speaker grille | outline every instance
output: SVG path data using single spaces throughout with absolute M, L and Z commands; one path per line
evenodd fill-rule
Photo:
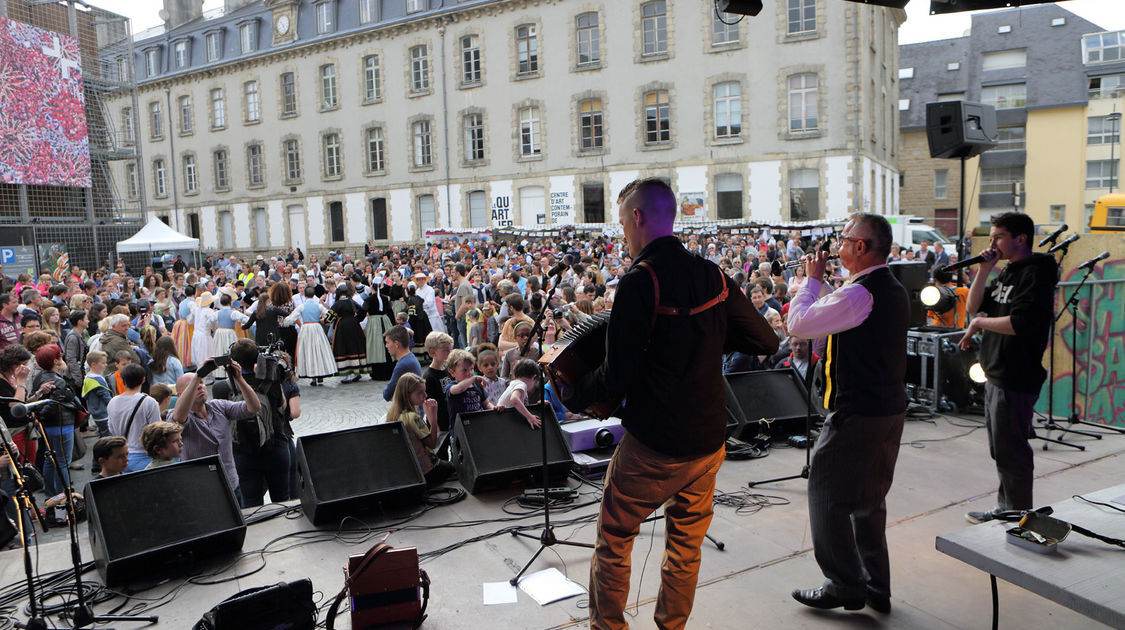
M 329 501 L 370 494 L 373 489 L 402 487 L 417 483 L 417 467 L 412 450 L 402 447 L 405 428 L 398 422 L 360 429 L 302 437 L 301 441 L 313 486 L 318 500 Z

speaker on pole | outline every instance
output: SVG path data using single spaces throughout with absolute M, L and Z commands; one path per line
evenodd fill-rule
M 247 531 L 241 512 L 218 457 L 212 456 L 127 474 L 92 480 L 86 487 L 85 496 L 89 518 L 89 539 L 96 567 L 107 585 L 190 571 L 199 559 L 222 554 L 233 554 L 241 549 Z
M 307 436 L 298 439 L 297 458 L 298 492 L 305 516 L 314 524 L 338 523 L 342 518 L 374 511 L 381 507 L 420 504 L 426 487 L 425 480 L 406 433 L 407 428 L 398 421 L 370 426 Z
M 460 414 L 455 418 L 452 459 L 462 486 L 472 493 L 515 485 L 539 485 L 542 472 L 542 449 L 540 431 L 546 431 L 547 443 L 548 478 L 563 482 L 573 466 L 571 452 L 549 405 L 528 405 L 529 411 L 543 420 L 541 429 L 532 429 L 522 415 L 514 409 L 494 410 Z
M 995 109 L 994 106 L 961 101 L 933 102 L 926 105 L 927 136 L 931 158 L 970 158 L 996 146 L 998 137 Z

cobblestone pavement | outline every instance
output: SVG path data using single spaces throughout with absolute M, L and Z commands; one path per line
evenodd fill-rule
M 327 379 L 322 387 L 311 387 L 307 379 L 300 379 L 301 395 L 301 417 L 292 423 L 297 437 L 307 435 L 366 426 L 382 422 L 391 403 L 383 401 L 382 392 L 388 381 L 372 381 L 366 374 L 360 382 L 341 385 L 339 377 Z

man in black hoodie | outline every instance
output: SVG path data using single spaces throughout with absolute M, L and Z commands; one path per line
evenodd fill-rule
M 1047 345 L 1053 313 L 1053 297 L 1058 278 L 1057 265 L 1052 255 L 1032 253 L 1034 223 L 1026 214 L 1007 212 L 991 218 L 990 247 L 982 252 L 986 260 L 981 263 L 967 299 L 967 312 L 975 313 L 960 343 L 961 349 L 969 349 L 973 335 L 981 331 L 980 361 L 988 380 L 985 385 L 985 412 L 991 457 L 995 460 L 1000 481 L 997 511 L 1033 509 L 1032 491 L 1034 472 L 1033 450 L 1028 442 L 1032 434 L 1033 409 L 1046 376 L 1041 360 Z M 992 520 L 994 511 L 970 512 L 965 517 L 975 523 Z M 1009 260 L 1008 264 L 990 284 L 989 275 L 999 260 Z

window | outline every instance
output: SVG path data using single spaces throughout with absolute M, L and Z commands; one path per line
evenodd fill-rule
M 741 219 L 743 215 L 742 200 L 743 202 L 742 177 L 736 174 L 721 174 L 715 177 L 717 208 L 717 218 L 721 220 L 726 219 Z
M 1082 41 L 1086 63 L 1098 63 L 1122 60 L 1125 56 L 1125 31 L 1111 32 L 1097 33 L 1084 36 Z
M 1016 167 L 991 167 L 981 168 L 981 181 L 980 190 L 981 194 L 996 193 L 1014 193 L 1016 184 L 1024 183 L 1024 166 Z
M 987 71 L 994 70 L 1026 67 L 1027 53 L 1026 49 L 1017 49 L 984 53 L 982 56 L 982 70 Z
M 516 32 L 518 63 L 518 73 L 523 74 L 534 73 L 538 71 L 538 47 L 536 25 L 522 25 L 516 28 Z
M 341 242 L 345 240 L 343 203 L 339 201 L 334 201 L 329 203 L 329 212 L 330 234 L 331 240 L 335 242 Z
M 898 111 L 909 111 L 910 107 L 910 99 L 898 99 Z
M 419 224 L 421 235 L 423 235 L 428 231 L 433 230 L 436 226 L 436 219 L 434 195 L 421 195 L 417 197 L 418 202 Z
M 485 159 L 484 140 L 483 115 L 479 113 L 472 113 L 464 115 L 465 142 L 465 161 L 478 161 Z
M 462 62 L 462 85 L 478 84 L 481 80 L 481 66 L 479 42 L 479 37 L 476 35 L 469 35 L 461 38 Z
M 188 221 L 188 235 L 192 238 L 200 238 L 200 230 L 199 215 L 197 212 L 187 213 L 186 217 Z
M 215 188 L 220 189 L 225 189 L 229 188 L 229 179 L 228 158 L 226 150 L 218 150 L 213 152 L 213 163 Z
M 958 71 L 960 68 L 960 62 L 951 62 L 946 65 L 947 71 Z
M 818 129 L 818 107 L 817 103 L 818 91 L 818 79 L 816 74 L 809 73 L 795 75 L 789 78 L 789 126 L 791 132 L 803 132 L 814 131 Z
M 937 96 L 937 102 L 944 102 L 959 101 L 964 100 L 965 96 L 965 92 L 956 92 L 954 93 L 939 93 Z
M 1011 25 L 1002 25 L 997 27 L 997 34 L 1005 34 L 1010 33 L 1012 29 Z
M 366 169 L 370 172 L 377 172 L 385 170 L 384 135 L 382 127 L 371 127 L 366 132 Z
M 670 142 L 670 113 L 669 96 L 667 90 L 658 90 L 645 93 L 645 112 L 646 128 L 645 143 L 650 145 Z
M 719 45 L 737 43 L 739 39 L 738 26 L 738 18 L 731 18 L 718 11 L 714 9 L 713 17 L 712 45 Z
M 301 179 L 300 148 L 299 141 L 295 139 L 290 139 L 285 141 L 286 178 L 290 181 L 297 181 Z
M 222 56 L 222 52 L 223 36 L 221 32 L 210 32 L 205 37 L 207 61 L 210 62 L 218 61 Z
M 381 99 L 381 87 L 380 64 L 378 55 L 373 54 L 363 57 L 364 73 L 364 102 L 373 102 Z
M 1086 163 L 1086 189 L 1109 188 L 1118 188 L 1117 184 L 1118 170 L 1118 160 L 1091 160 Z
M 578 61 L 578 65 L 592 64 L 600 62 L 600 39 L 598 14 L 594 12 L 588 12 L 576 16 L 576 26 Z
M 592 223 L 603 223 L 605 219 L 604 188 L 602 183 L 598 182 L 584 182 L 582 185 L 583 207 L 583 217 L 585 222 Z
M 150 121 L 151 135 L 154 140 L 162 137 L 162 126 L 163 120 L 160 103 L 157 100 L 149 104 Z
M 336 81 L 336 69 L 334 64 L 327 64 L 320 67 L 321 85 L 321 110 L 335 109 L 338 105 Z
M 816 31 L 816 0 L 788 0 L 787 11 L 788 24 L 787 33 L 791 35 L 801 33 Z
M 335 25 L 334 14 L 335 4 L 334 0 L 324 0 L 316 5 L 316 15 L 317 33 L 322 34 L 329 33 L 335 30 Z
M 726 82 L 714 85 L 714 106 L 715 136 L 720 139 L 740 136 L 741 123 L 740 84 L 736 82 Z
M 165 162 L 163 159 L 158 158 L 153 161 L 154 181 L 154 192 L 156 196 L 160 197 L 167 196 Z
M 145 50 L 145 67 L 147 76 L 151 77 L 157 74 L 159 70 L 159 49 L 155 48 Z
M 420 45 L 410 48 L 412 85 L 411 92 L 423 92 L 429 90 L 429 77 L 428 50 L 426 45 Z
M 1025 144 L 1026 128 L 1021 125 L 1019 126 L 1002 126 L 998 128 L 998 135 L 997 150 L 1021 150 L 1025 149 Z
M 252 234 L 253 240 L 253 246 L 260 249 L 268 246 L 268 219 L 265 207 L 253 207 L 252 214 L 254 229 Z
M 174 63 L 176 68 L 185 68 L 190 62 L 188 41 L 182 40 L 173 43 L 173 53 Z
M 134 123 L 133 111 L 132 107 L 126 107 L 121 110 L 123 137 L 123 141 L 126 146 L 132 146 L 135 142 L 136 137 Z
M 295 75 L 291 72 L 281 73 L 280 79 L 282 96 L 282 109 L 281 114 L 285 116 L 297 115 L 297 105 Z
M 189 134 L 193 132 L 193 121 L 191 97 L 187 95 L 178 98 L 180 117 L 180 130 L 181 134 Z
M 340 139 L 338 134 L 334 133 L 328 133 L 323 136 L 324 158 L 324 173 L 325 177 L 340 177 L 341 171 Z
M 371 203 L 373 239 L 377 241 L 384 240 L 388 240 L 389 236 L 386 202 L 386 198 L 380 197 L 371 199 Z
M 1049 207 L 1050 219 L 1051 223 L 1060 224 L 1065 221 L 1066 208 L 1065 204 L 1051 204 Z
M 470 191 L 468 195 L 469 219 L 469 228 L 475 228 L 486 227 L 491 223 L 487 199 L 485 191 Z
M 934 171 L 934 191 L 933 195 L 935 199 L 948 199 L 948 177 L 949 173 L 948 169 L 938 169 Z
M 908 67 L 906 68 L 900 68 L 898 74 L 898 79 L 912 79 L 914 75 L 914 67 Z
M 604 145 L 603 110 L 602 101 L 599 97 L 580 101 L 579 106 L 579 124 L 580 150 L 602 149 Z
M 431 126 L 429 120 L 422 120 L 414 123 L 412 127 L 413 146 L 414 148 L 413 163 L 415 167 L 428 167 L 432 165 L 432 145 Z
M 139 182 L 136 164 L 133 162 L 128 162 L 125 166 L 125 176 L 127 187 L 127 194 L 130 199 L 136 199 L 139 195 Z
M 257 49 L 257 23 L 252 21 L 244 23 L 239 26 L 240 42 L 240 50 L 242 54 L 253 52 Z
M 408 14 L 422 11 L 427 9 L 426 0 L 406 0 L 406 11 Z
M 1118 143 L 1120 140 L 1120 113 L 1114 117 L 1108 116 L 1093 116 L 1088 118 L 1088 128 L 1087 143 L 1090 145 L 1106 145 Z
M 259 122 L 261 113 L 260 110 L 260 99 L 257 81 L 249 81 L 244 84 L 244 92 L 246 107 L 246 122 Z
M 248 181 L 250 186 L 259 186 L 264 184 L 264 175 L 262 149 L 261 144 L 250 144 L 247 148 L 248 172 Z
M 525 157 L 539 155 L 541 151 L 541 133 L 539 108 L 532 106 L 520 108 L 519 113 L 520 147 L 520 155 Z
M 641 5 L 642 39 L 642 56 L 662 54 L 667 53 L 666 6 L 664 0 L 659 0 Z
M 1090 77 L 1088 81 L 1088 95 L 1090 99 L 1105 98 L 1119 98 L 1125 90 L 1125 74 L 1114 74 L 1094 77 Z
M 211 111 L 211 119 L 212 127 L 217 129 L 225 127 L 225 102 L 222 88 L 215 88 L 210 91 Z
M 192 154 L 185 154 L 182 159 L 185 181 L 185 192 L 190 193 L 198 192 L 198 187 L 196 163 L 196 157 Z
M 359 0 L 359 20 L 361 24 L 367 24 L 377 21 L 378 17 L 378 0 Z
M 1054 27 L 1062 26 L 1066 24 L 1066 18 L 1062 17 L 1052 18 L 1050 25 Z
M 116 73 L 115 78 L 120 82 L 126 82 L 130 81 L 129 62 L 125 56 L 119 56 L 116 60 Z
M 1017 108 L 1026 106 L 1026 84 L 1022 83 L 1003 85 L 982 87 L 981 92 L 981 102 L 985 104 L 992 105 L 997 109 Z
M 796 169 L 789 172 L 790 216 L 790 221 L 816 220 L 820 218 L 819 209 L 819 172 L 815 169 Z

